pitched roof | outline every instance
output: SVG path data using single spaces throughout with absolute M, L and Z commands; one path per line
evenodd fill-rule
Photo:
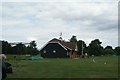
M 49 41 L 51 43 L 52 42 L 57 43 L 58 42 L 66 48 L 73 50 L 77 49 L 76 48 L 76 43 L 72 42 L 67 42 L 63 40 L 60 40 L 55 38 Z

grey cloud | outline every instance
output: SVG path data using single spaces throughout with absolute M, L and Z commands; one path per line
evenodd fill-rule
M 87 3 L 81 4 L 83 3 L 78 3 L 74 2 L 73 4 L 68 2 L 56 3 L 55 2 L 45 3 L 39 2 L 41 3 L 12 3 L 14 4 L 9 3 L 2 6 L 8 8 L 4 12 L 5 15 L 3 17 L 5 20 L 3 31 L 3 35 L 5 39 L 13 41 L 18 40 L 23 40 L 27 41 L 29 38 L 33 37 L 37 38 L 38 45 L 40 46 L 44 45 L 47 41 L 54 37 L 59 37 L 59 33 L 62 32 L 63 32 L 63 38 L 68 40 L 72 35 L 76 35 L 78 39 L 82 39 L 86 41 L 86 43 L 89 43 L 91 39 L 99 38 L 105 41 L 104 45 L 108 44 L 107 43 L 111 44 L 115 46 L 112 41 L 108 41 L 107 39 L 113 40 L 111 39 L 113 38 L 114 40 L 117 39 L 115 36 L 117 32 L 115 32 L 117 28 L 116 15 L 116 11 L 115 14 L 111 12 L 117 10 L 116 9 L 114 6 L 109 9 L 108 5 L 109 6 L 113 5 L 108 3 L 101 4 L 91 3 Z M 21 22 L 19 23 L 17 23 L 16 19 L 17 19 Z M 9 23 L 10 19 L 12 24 Z M 9 13 L 6 12 L 9 11 Z M 108 37 L 111 36 L 111 38 Z M 103 12 L 106 11 L 108 12 Z M 104 7 L 105 5 L 105 9 Z M 19 12 L 19 16 L 18 14 Z

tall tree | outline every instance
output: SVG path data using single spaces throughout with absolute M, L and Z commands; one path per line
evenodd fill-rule
M 89 55 L 97 55 L 95 56 L 103 55 L 103 47 L 101 45 L 102 42 L 99 41 L 99 39 L 96 39 L 92 41 L 91 42 L 88 47 L 88 51 L 87 49 Z
M 36 46 L 37 46 L 36 42 L 35 41 L 31 41 L 29 46 L 25 46 L 25 44 L 21 43 L 15 44 L 15 46 L 10 46 L 13 44 L 11 44 L 6 41 L 0 41 L 0 43 L 2 46 L 1 45 L 2 49 L 1 51 L 0 49 L 0 53 L 1 52 L 4 54 L 38 54 L 39 52 Z
M 37 45 L 35 41 L 31 41 L 29 46 L 27 47 L 29 55 L 30 54 L 35 55 L 39 53 L 38 49 L 36 47 Z
M 24 54 L 25 52 L 25 45 L 21 43 L 20 43 L 16 45 L 17 49 L 17 54 Z
M 86 43 L 84 41 L 80 40 L 78 41 L 77 42 L 78 53 L 80 56 L 83 52 L 83 54 L 87 52 L 86 48 L 87 50 Z
M 106 46 L 104 49 L 104 54 L 106 55 L 110 55 L 114 54 L 114 50 L 113 50 L 112 46 Z
M 30 43 L 30 47 L 35 48 L 36 48 L 37 45 L 35 41 L 31 41 Z
M 5 54 L 10 54 L 11 52 L 11 48 L 12 48 L 10 44 L 6 41 L 2 41 L 2 53 Z
M 72 36 L 72 39 L 71 37 L 70 42 L 77 42 L 77 40 L 76 36 Z
M 116 46 L 114 50 L 117 55 L 120 55 L 120 46 L 117 47 Z

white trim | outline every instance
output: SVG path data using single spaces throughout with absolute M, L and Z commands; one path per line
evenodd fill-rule
M 66 47 L 71 50 L 72 50 L 72 49 L 66 46 L 64 47 Z

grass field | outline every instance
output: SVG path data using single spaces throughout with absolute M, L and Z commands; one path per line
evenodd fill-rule
M 19 60 L 21 59 L 16 60 L 16 61 L 12 59 L 13 58 L 8 56 L 7 62 L 10 62 L 12 65 L 14 72 L 12 74 L 8 74 L 7 78 L 118 78 L 118 57 L 114 56 L 109 56 L 103 57 L 105 56 L 97 57 L 93 57 L 82 59 L 58 59 L 60 58 L 53 59 L 49 59 L 33 60 L 23 60 L 25 59 Z M 94 62 L 93 63 L 93 58 L 96 61 Z M 21 58 L 18 56 L 17 56 L 17 57 Z M 106 61 L 106 65 L 105 63 Z

